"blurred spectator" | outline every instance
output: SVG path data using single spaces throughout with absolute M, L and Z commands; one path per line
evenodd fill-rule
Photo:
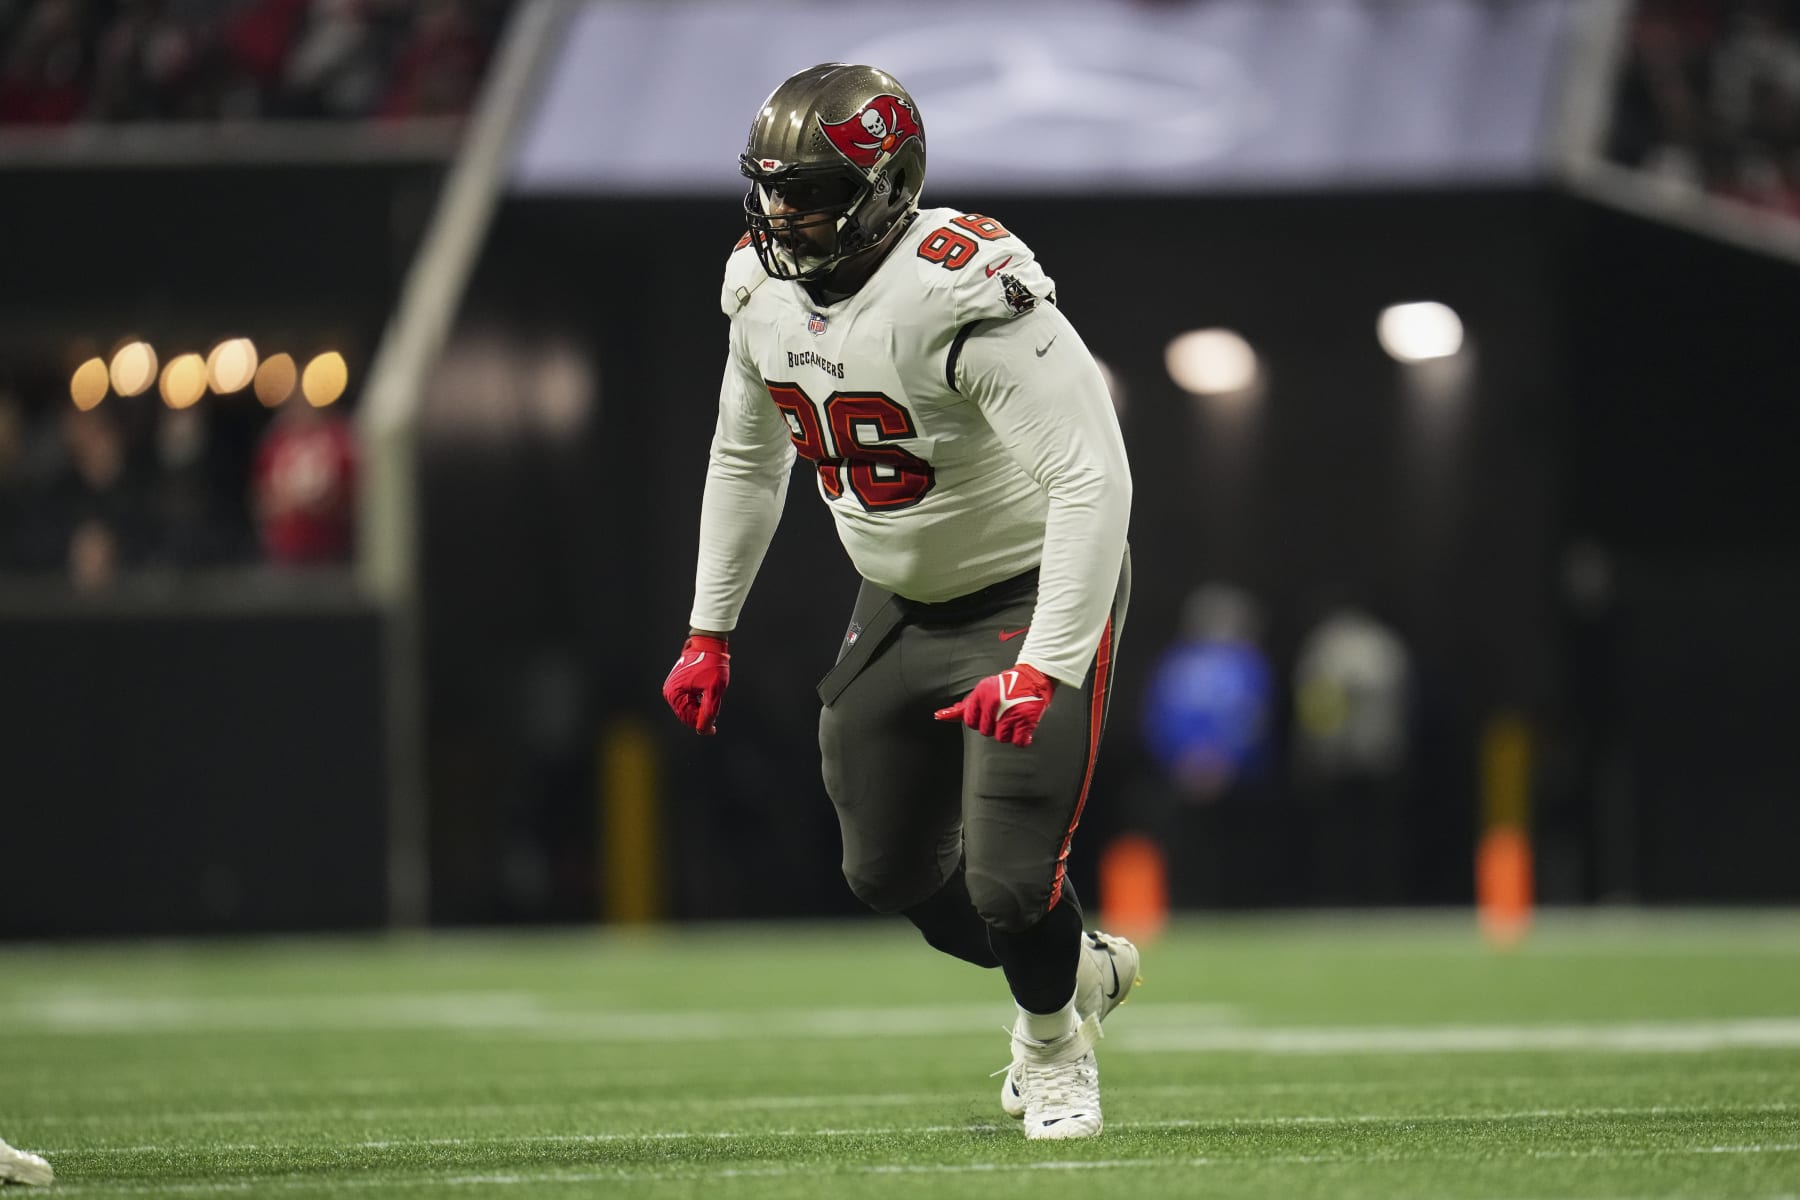
M 1404 768 L 1408 751 L 1408 701 L 1409 655 L 1398 633 L 1356 608 L 1340 608 L 1330 613 L 1302 642 L 1294 669 L 1295 721 L 1294 760 L 1296 782 L 1334 789 L 1392 778 Z
M 487 45 L 463 0 L 423 0 L 417 22 L 394 60 L 386 93 L 381 104 L 381 115 L 388 118 L 452 116 L 463 112 L 476 92 L 487 57 Z
M 94 119 L 167 118 L 201 115 L 189 109 L 204 107 L 199 85 L 204 66 L 200 41 L 195 29 L 179 20 L 161 0 L 127 0 L 104 26 L 98 39 L 93 78 L 85 115 Z
M 304 30 L 289 54 L 283 83 L 292 116 L 354 116 L 372 112 L 382 89 L 383 62 L 362 0 L 314 0 Z
M 221 35 L 226 54 L 244 80 L 257 90 L 272 90 L 282 78 L 290 47 L 296 40 L 308 7 L 308 0 L 249 0 L 224 22 Z
M 268 428 L 257 453 L 253 474 L 253 507 L 266 560 L 283 567 L 348 562 L 352 549 L 357 460 L 350 422 L 334 408 L 316 409 L 297 396 L 288 400 Z
M 457 116 L 468 111 L 512 0 L 0 0 L 0 124 L 60 124 L 78 121 L 253 119 L 260 117 L 361 119 Z
M 144 566 L 153 558 L 154 538 L 142 483 L 130 460 L 126 429 L 115 413 L 104 408 L 84 413 L 69 407 L 61 417 L 62 446 L 66 459 L 45 493 L 31 499 L 23 523 L 20 558 L 23 566 L 62 570 L 79 591 L 99 591 L 110 585 L 120 570 Z
M 24 408 L 10 392 L 0 391 L 0 571 L 19 566 L 19 545 L 20 523 L 26 508 L 29 481 L 27 477 L 28 432 Z
M 234 542 L 226 528 L 229 523 L 219 512 L 219 488 L 209 456 L 211 437 L 208 409 L 196 406 L 179 410 L 161 409 L 155 428 L 154 456 L 157 469 L 153 485 L 153 512 L 158 529 L 162 562 L 172 567 L 187 568 L 214 565 L 230 558 Z
M 66 122 L 80 115 L 85 105 L 85 90 L 91 62 L 93 29 L 86 16 L 87 6 L 79 0 L 40 0 L 19 12 L 9 12 L 11 19 L 0 34 L 0 123 L 41 123 Z
M 89 413 L 72 405 L 61 365 L 27 363 L 0 380 L 0 572 L 61 575 L 94 590 L 123 573 L 144 570 L 169 574 L 267 559 L 289 565 L 344 563 L 351 554 L 356 465 L 348 400 L 318 411 L 297 394 L 274 412 L 262 407 L 251 394 L 208 395 L 189 408 L 170 408 L 154 389 L 137 397 L 110 395 Z
M 1372 616 L 1354 607 L 1335 607 L 1302 641 L 1294 667 L 1293 785 L 1296 798 L 1309 814 L 1303 825 L 1310 833 L 1309 875 L 1317 898 L 1328 903 L 1389 904 L 1401 901 L 1402 849 L 1408 842 L 1405 814 L 1411 741 L 1411 658 L 1400 635 Z
M 1220 798 L 1238 782 L 1261 771 L 1266 763 L 1272 683 L 1271 667 L 1259 645 L 1260 623 L 1254 601 L 1242 589 L 1213 583 L 1194 590 L 1185 605 L 1181 634 L 1162 654 L 1144 701 L 1144 737 L 1153 756 L 1189 799 L 1208 801 Z
M 1772 0 L 1644 0 L 1635 13 L 1610 139 L 1609 156 L 1664 178 L 1771 211 L 1800 217 L 1800 5 Z

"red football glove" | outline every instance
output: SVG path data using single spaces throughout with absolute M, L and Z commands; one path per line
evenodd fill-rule
M 724 639 L 694 634 L 684 642 L 680 658 L 667 676 L 662 689 L 663 696 L 679 719 L 700 734 L 709 736 L 717 733 L 717 720 L 730 676 L 728 642 Z
M 934 714 L 938 720 L 960 720 L 983 735 L 1021 747 L 1031 745 L 1036 728 L 1052 698 L 1055 682 L 1033 667 L 1021 663 L 1014 668 L 981 680 L 963 700 Z

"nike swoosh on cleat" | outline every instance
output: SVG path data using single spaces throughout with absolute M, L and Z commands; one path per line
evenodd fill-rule
M 1121 982 L 1116 968 L 1116 964 L 1109 954 L 1108 962 L 1112 975 L 1112 988 L 1107 994 L 1108 999 L 1117 998 L 1121 989 Z

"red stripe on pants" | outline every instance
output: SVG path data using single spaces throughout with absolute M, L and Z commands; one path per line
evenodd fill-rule
M 1066 862 L 1073 836 L 1085 805 L 1096 761 L 1106 707 L 1107 688 L 1109 683 L 1113 622 L 1109 615 L 1096 655 L 1094 687 L 1090 716 L 1090 742 L 1086 769 L 1077 803 L 1058 855 L 1053 883 L 1046 911 L 1053 909 L 1060 900 L 1066 871 Z

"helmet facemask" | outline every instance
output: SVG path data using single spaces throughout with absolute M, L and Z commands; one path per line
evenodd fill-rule
M 753 182 L 744 199 L 744 215 L 753 246 L 766 272 L 774 278 L 801 281 L 815 281 L 829 276 L 841 263 L 879 241 L 857 218 L 879 187 L 848 166 L 794 166 L 768 171 L 746 154 L 741 161 L 741 170 Z

